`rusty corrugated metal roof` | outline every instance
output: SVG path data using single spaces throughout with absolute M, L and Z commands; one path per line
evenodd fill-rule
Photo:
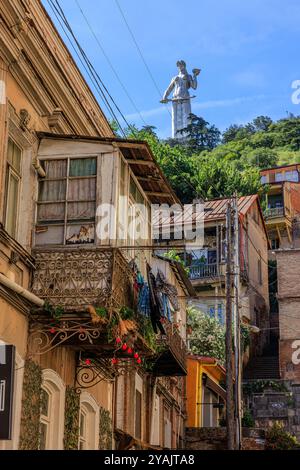
M 206 201 L 204 204 L 205 213 L 204 217 L 205 221 L 216 220 L 224 219 L 226 216 L 227 204 L 231 199 L 217 199 L 215 200 Z M 252 195 L 248 196 L 243 196 L 238 198 L 238 210 L 239 214 L 245 215 L 248 211 L 254 202 L 258 199 L 258 195 Z

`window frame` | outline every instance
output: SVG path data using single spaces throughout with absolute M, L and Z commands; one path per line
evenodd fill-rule
M 17 238 L 20 204 L 21 185 L 22 179 L 22 172 L 23 156 L 24 150 L 22 146 L 18 144 L 14 138 L 9 134 L 7 140 L 6 158 L 5 185 L 5 195 L 6 193 L 4 209 L 5 213 L 4 220 L 4 225 L 5 229 L 13 238 Z M 8 218 L 8 210 L 10 202 L 9 197 L 9 189 L 12 176 L 16 179 L 17 183 L 16 207 L 16 211 L 14 219 L 14 227 L 12 232 L 9 231 L 7 226 Z M 20 152 L 20 167 L 18 170 L 8 158 L 9 144 L 9 140 Z
M 51 417 L 49 416 L 52 405 L 52 394 L 46 384 L 41 387 L 44 392 L 48 395 L 47 411 L 47 415 L 44 415 L 41 411 L 40 418 L 40 425 L 44 425 L 46 427 L 46 431 L 45 448 L 41 449 L 40 446 L 40 441 L 39 444 L 39 450 L 45 450 L 48 448 L 49 444 L 51 425 Z
M 78 450 L 94 450 L 98 450 L 99 446 L 99 429 L 100 411 L 99 406 L 94 397 L 90 393 L 86 392 L 82 392 L 80 399 L 79 423 L 78 446 Z M 80 421 L 82 413 L 85 417 L 85 436 L 82 437 L 80 434 Z M 80 443 L 84 443 L 84 448 L 80 449 Z
M 66 161 L 66 176 L 59 178 L 55 178 L 39 177 L 38 182 L 38 191 L 36 204 L 35 217 L 34 246 L 77 246 L 88 245 L 95 246 L 96 242 L 96 219 L 97 197 L 99 155 L 91 154 L 87 155 L 66 155 L 57 157 L 53 156 L 49 158 L 41 158 L 40 161 L 42 165 L 46 162 L 51 162 Z M 95 180 L 95 199 L 81 200 L 68 199 L 69 182 L 73 180 L 81 180 L 83 179 Z M 58 200 L 40 201 L 39 199 L 40 183 L 46 182 L 48 181 L 66 181 L 65 190 L 65 196 L 63 200 Z M 93 225 L 94 229 L 94 242 L 73 243 L 67 243 L 68 230 L 70 226 L 77 226 L 79 225 Z M 40 205 L 53 204 L 64 204 L 64 217 L 62 221 L 38 221 L 38 208 Z M 81 202 L 90 202 L 95 204 L 95 208 L 94 217 L 89 219 L 68 219 L 68 205 L 74 203 L 79 203 Z M 63 238 L 62 243 L 53 243 L 37 244 L 37 238 L 38 228 L 47 227 L 56 227 L 54 226 L 63 228 Z M 94 159 L 96 163 L 95 175 L 79 176 L 70 176 L 70 164 L 71 160 L 81 160 L 84 159 Z
M 46 439 L 46 450 L 63 450 L 64 448 L 63 442 L 64 434 L 65 397 L 65 385 L 60 376 L 52 369 L 44 369 L 42 372 L 42 388 L 48 392 L 49 396 L 49 424 L 48 435 Z M 40 423 L 41 421 L 41 415 L 40 417 Z

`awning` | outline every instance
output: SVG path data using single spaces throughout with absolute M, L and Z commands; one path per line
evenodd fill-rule
M 225 390 L 218 384 L 212 380 L 205 374 L 203 374 L 203 383 L 205 386 L 205 387 L 209 389 L 215 393 L 219 396 L 225 401 L 226 401 L 226 390 Z

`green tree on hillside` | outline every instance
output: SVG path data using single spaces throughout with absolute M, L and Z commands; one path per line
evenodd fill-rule
M 126 131 L 127 137 L 147 141 L 179 199 L 184 203 L 192 202 L 195 197 L 201 197 L 205 199 L 229 196 L 236 192 L 240 195 L 259 193 L 263 191 L 260 181 L 260 169 L 279 165 L 300 162 L 300 116 L 291 116 L 274 122 L 267 116 L 259 116 L 246 125 L 232 125 L 223 134 L 221 144 L 219 130 L 200 117 L 192 115 L 192 120 L 186 130 L 188 138 L 183 141 L 174 139 L 163 140 L 159 139 L 153 126 L 144 126 L 141 130 L 131 125 Z

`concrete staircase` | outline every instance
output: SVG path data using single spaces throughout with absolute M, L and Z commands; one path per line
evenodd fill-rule
M 276 379 L 280 379 L 279 360 L 278 356 L 263 356 L 261 357 L 256 357 L 252 358 L 246 367 L 243 374 L 243 380 Z

